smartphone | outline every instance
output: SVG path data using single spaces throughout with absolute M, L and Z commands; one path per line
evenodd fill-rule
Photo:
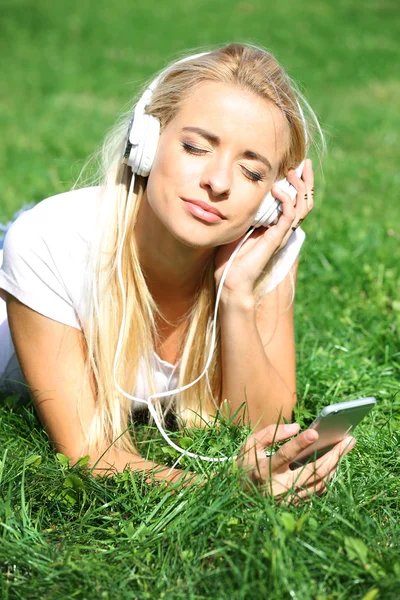
M 313 461 L 319 458 L 331 450 L 336 444 L 344 439 L 351 432 L 373 407 L 376 403 L 375 397 L 368 397 L 350 401 L 343 402 L 326 406 L 308 428 L 318 431 L 319 437 L 316 442 L 300 453 L 294 462 L 290 464 L 290 468 L 293 470 L 303 465 L 309 461 Z

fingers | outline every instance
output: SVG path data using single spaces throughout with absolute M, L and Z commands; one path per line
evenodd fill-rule
M 311 211 L 314 205 L 314 201 L 313 197 L 314 193 L 314 176 L 312 166 L 312 161 L 309 159 L 305 159 L 302 175 L 302 180 L 304 181 L 305 191 L 305 196 L 306 206 L 303 207 L 307 211 L 307 215 Z
M 312 163 L 310 159 L 305 160 L 301 178 L 300 179 L 294 170 L 290 170 L 287 176 L 288 181 L 293 185 L 297 191 L 296 202 L 296 219 L 297 217 L 296 227 L 300 225 L 301 223 L 312 209 L 314 205 L 313 195 L 314 191 L 314 177 L 312 167 Z
M 295 497 L 303 501 L 308 501 L 311 494 L 322 494 L 336 469 L 338 462 L 343 455 L 348 453 L 355 446 L 355 440 L 350 436 L 337 445 L 325 455 L 317 460 L 291 471 L 289 465 L 294 462 L 301 452 L 312 446 L 318 438 L 318 433 L 314 430 L 310 429 L 303 432 L 295 438 L 286 443 L 278 450 L 268 458 L 265 455 L 265 446 L 274 440 L 285 439 L 297 428 L 297 424 L 293 424 L 291 432 L 283 426 L 269 426 L 257 434 L 248 437 L 243 449 L 239 453 L 240 458 L 238 462 L 239 466 L 248 469 L 252 481 L 258 485 L 263 485 L 267 493 L 279 500 Z
M 338 461 L 355 446 L 356 440 L 349 436 L 323 457 L 308 465 L 298 469 L 303 475 L 297 476 L 291 488 L 287 489 L 286 495 L 280 494 L 279 498 L 291 504 L 298 505 L 304 502 L 309 502 L 315 495 L 319 496 L 326 492 L 328 484 L 332 475 L 336 470 Z M 294 470 L 293 475 L 296 475 Z
M 321 495 L 326 492 L 327 487 L 326 482 L 322 481 L 315 482 L 314 484 L 307 487 L 297 489 L 293 495 L 298 498 L 311 500 L 313 495 Z
M 338 463 L 342 456 L 348 453 L 354 447 L 356 440 L 350 436 L 348 436 L 320 459 L 302 467 L 300 467 L 292 472 L 294 477 L 294 485 L 297 487 L 303 487 L 313 485 L 317 482 L 320 481 L 328 482 L 335 471 Z
M 331 470 L 336 468 L 337 464 L 342 457 L 353 449 L 357 441 L 352 436 L 348 436 L 341 442 L 337 444 L 326 454 L 315 462 L 315 466 L 318 471 L 322 469 Z
M 298 506 L 315 498 L 315 496 L 319 496 L 325 493 L 327 489 L 326 482 L 320 481 L 311 486 L 303 488 L 292 488 L 275 496 L 275 500 L 281 502 Z
M 289 194 L 280 189 L 279 187 L 273 186 L 272 191 L 273 196 L 281 202 L 282 213 L 275 224 L 267 230 L 265 235 L 271 239 L 274 233 L 275 245 L 275 253 L 285 246 L 289 238 L 292 234 L 294 225 L 296 221 L 296 208 Z
M 297 174 L 295 170 L 288 171 L 287 179 L 292 186 L 296 189 L 296 195 L 293 201 L 291 196 L 275 185 L 272 187 L 272 194 L 281 202 L 282 214 L 278 220 L 277 224 L 272 228 L 276 230 L 277 237 L 280 236 L 280 241 L 279 246 L 276 251 L 284 247 L 292 234 L 301 224 L 312 209 L 314 205 L 313 195 L 314 191 L 314 177 L 312 167 L 312 163 L 310 159 L 305 159 L 301 179 Z
M 286 439 L 298 433 L 299 429 L 299 424 L 295 423 L 294 424 L 276 425 L 271 425 L 256 433 L 249 436 L 240 450 L 238 454 L 238 463 L 241 468 L 248 468 L 253 471 L 252 480 L 257 479 L 260 483 L 265 480 L 261 472 L 270 473 L 269 462 L 265 448 L 271 446 L 274 442 L 278 442 Z
M 305 182 L 306 188 L 307 200 L 307 204 L 308 212 L 312 210 L 314 206 L 314 176 L 312 168 L 312 163 L 310 159 L 306 159 L 303 171 L 303 178 Z
M 295 170 L 290 170 L 288 173 L 287 178 L 290 184 L 296 189 L 297 193 L 294 202 L 296 209 L 296 213 L 297 219 L 304 218 L 308 214 L 307 205 L 307 189 L 304 180 L 298 176 Z M 303 171 L 304 174 L 304 168 Z
M 327 488 L 324 482 L 321 482 L 313 488 L 302 490 L 288 496 L 287 500 L 288 504 L 291 504 L 295 506 L 300 506 L 306 502 L 312 501 L 316 496 L 320 496 L 326 492 Z
M 280 469 L 286 469 L 296 459 L 300 452 L 312 445 L 318 438 L 318 433 L 312 429 L 308 429 L 292 440 L 283 445 L 274 455 L 272 458 L 272 468 L 274 471 Z
M 275 442 L 279 442 L 284 440 L 297 434 L 300 428 L 299 423 L 291 423 L 293 424 L 275 425 L 275 424 L 268 426 L 255 434 L 253 436 L 258 444 L 260 444 L 264 447 L 271 446 Z
M 295 221 L 297 215 L 296 210 L 297 202 L 294 201 L 288 193 L 283 190 L 277 185 L 273 185 L 271 191 L 273 196 L 281 202 L 282 214 L 278 220 L 276 227 L 282 224 L 282 221 L 287 221 L 291 223 Z M 289 180 L 289 174 L 288 177 Z

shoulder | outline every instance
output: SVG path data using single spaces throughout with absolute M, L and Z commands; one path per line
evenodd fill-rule
M 67 252 L 74 249 L 78 252 L 90 242 L 94 229 L 95 218 L 101 198 L 101 188 L 91 187 L 71 191 L 52 196 L 43 200 L 30 209 L 22 211 L 7 231 L 4 242 L 4 258 L 5 262 L 8 256 L 28 252 L 34 255 L 45 255 L 50 252 L 53 256 Z
M 83 233 L 86 229 L 90 229 L 90 224 L 94 221 L 94 217 L 97 212 L 101 196 L 101 188 L 97 187 L 88 187 L 69 191 L 49 197 L 41 201 L 29 210 L 22 212 L 10 229 L 27 229 L 50 235 L 53 233 L 59 235 L 68 232 L 70 236 L 75 232 L 79 232 Z
M 29 210 L 22 212 L 11 226 L 5 237 L 3 259 L 0 271 L 0 287 L 13 295 L 24 304 L 46 316 L 72 326 L 79 327 L 76 312 L 80 318 L 84 309 L 85 284 L 90 253 L 90 243 L 92 239 L 96 222 L 96 215 L 101 199 L 101 187 L 75 190 L 47 198 Z

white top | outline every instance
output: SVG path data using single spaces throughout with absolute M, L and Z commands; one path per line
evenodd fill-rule
M 48 198 L 21 214 L 7 232 L 3 249 L 0 254 L 0 393 L 5 394 L 19 393 L 25 397 L 30 397 L 16 356 L 8 325 L 4 289 L 32 309 L 47 317 L 80 330 L 85 312 L 84 284 L 88 262 L 91 238 L 94 230 L 96 212 L 100 202 L 100 187 L 91 187 L 71 191 Z M 298 228 L 290 238 L 286 246 L 275 255 L 265 292 L 272 290 L 282 281 L 289 271 L 300 251 L 306 234 Z M 174 366 L 155 355 L 156 369 L 154 375 L 155 391 L 160 392 L 176 388 L 178 377 L 178 365 Z M 134 396 L 146 399 L 149 394 L 149 386 L 141 368 Z M 134 401 L 132 408 L 144 408 L 145 404 Z

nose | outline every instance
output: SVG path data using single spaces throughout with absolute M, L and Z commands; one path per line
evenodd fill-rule
M 232 167 L 229 163 L 228 159 L 223 157 L 219 157 L 213 154 L 207 162 L 201 174 L 200 187 L 215 197 L 228 196 L 231 190 L 232 184 Z

